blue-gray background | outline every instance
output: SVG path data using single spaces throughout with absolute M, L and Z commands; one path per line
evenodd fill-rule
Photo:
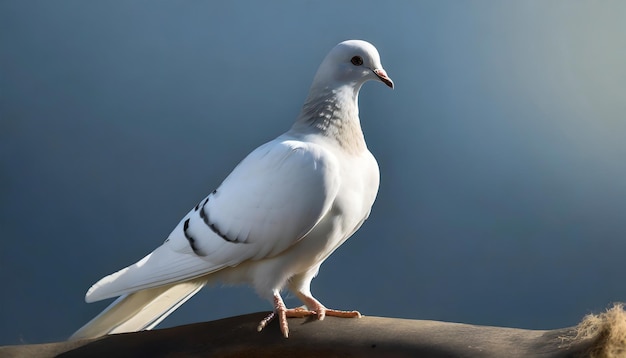
M 361 94 L 361 119 L 369 147 L 381 163 L 382 185 L 371 216 L 363 228 L 325 263 L 313 285 L 314 294 L 330 307 L 361 310 L 363 314 L 542 329 L 575 325 L 585 313 L 601 311 L 612 302 L 626 300 L 626 35 L 626 2 L 542 1 L 271 1 L 259 2 L 169 1 L 2 1 L 0 10 L 0 344 L 33 343 L 64 339 L 109 303 L 84 304 L 84 292 L 99 278 L 136 261 L 161 243 L 186 212 L 217 185 L 248 152 L 287 129 L 298 112 L 319 63 L 335 43 L 350 38 L 367 39 L 378 47 L 385 67 L 398 86 L 392 91 L 378 83 L 367 83 Z M 250 288 L 211 288 L 202 291 L 163 323 L 169 326 L 270 309 Z

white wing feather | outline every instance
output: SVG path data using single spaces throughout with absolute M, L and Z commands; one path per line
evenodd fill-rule
M 86 296 L 86 301 L 91 302 L 130 293 L 139 290 L 182 281 L 208 274 L 229 266 L 234 266 L 246 260 L 257 260 L 277 255 L 304 237 L 321 219 L 329 209 L 338 191 L 340 180 L 337 160 L 330 152 L 319 145 L 295 140 L 286 134 L 257 148 L 240 163 L 218 188 L 186 215 L 162 245 L 137 263 L 104 278 L 92 286 Z
M 204 281 L 199 279 L 147 289 L 121 296 L 110 304 L 106 309 L 74 333 L 69 339 L 71 340 L 97 337 L 108 334 L 138 331 L 146 329 L 150 330 L 201 289 L 204 285 Z

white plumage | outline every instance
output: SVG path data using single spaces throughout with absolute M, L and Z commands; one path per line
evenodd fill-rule
M 339 311 L 327 309 L 310 294 L 310 283 L 324 260 L 362 225 L 368 216 L 378 190 L 379 173 L 376 161 L 365 145 L 358 115 L 358 93 L 363 83 L 369 80 L 378 80 L 393 88 L 393 83 L 383 70 L 377 50 L 365 41 L 349 40 L 335 46 L 320 65 L 301 113 L 289 131 L 256 149 L 240 163 L 218 188 L 197 204 L 181 221 L 161 246 L 138 262 L 100 280 L 90 288 L 86 295 L 87 303 L 120 295 L 108 308 L 70 337 L 76 339 L 152 328 L 209 282 L 250 283 L 261 296 L 273 301 L 275 311 L 260 323 L 259 331 L 278 314 L 283 335 L 288 336 L 287 317 L 315 315 L 322 320 L 325 315 L 359 317 L 358 311 Z M 279 293 L 285 286 L 295 293 L 309 309 L 286 309 Z

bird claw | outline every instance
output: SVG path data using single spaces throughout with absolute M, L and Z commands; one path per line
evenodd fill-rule
M 326 309 L 326 316 L 330 316 L 344 318 L 361 318 L 362 314 L 358 311 L 345 311 L 330 309 Z
M 312 296 L 303 296 L 301 297 L 308 307 L 312 308 L 312 312 L 316 312 L 318 320 L 323 320 L 327 316 L 337 317 L 344 318 L 360 318 L 363 316 L 357 311 L 346 311 L 331 309 L 327 308 Z
M 282 333 L 285 338 L 288 338 L 289 332 L 287 318 L 301 318 L 313 315 L 316 315 L 316 313 L 307 309 L 300 307 L 292 309 L 281 308 L 277 308 L 277 311 L 272 312 L 261 321 L 257 327 L 257 331 L 261 331 L 278 315 L 280 327 Z
M 260 332 L 275 318 L 275 312 L 272 312 L 262 320 L 257 327 L 257 331 Z
M 360 318 L 363 316 L 357 311 L 345 311 L 330 309 L 327 308 L 314 298 L 311 296 L 302 296 L 303 300 L 309 308 L 299 307 L 292 309 L 287 309 L 282 299 L 278 293 L 274 293 L 274 311 L 272 312 L 261 321 L 257 327 L 257 331 L 261 331 L 278 315 L 280 328 L 281 332 L 286 339 L 289 335 L 289 330 L 287 318 L 301 318 L 311 316 L 316 316 L 318 320 L 323 320 L 326 316 L 330 316 L 344 318 Z

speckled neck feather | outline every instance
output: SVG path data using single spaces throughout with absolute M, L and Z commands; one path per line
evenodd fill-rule
M 360 86 L 353 83 L 335 88 L 326 87 L 320 90 L 312 89 L 306 101 L 298 118 L 292 127 L 292 131 L 308 133 L 315 132 L 335 140 L 345 150 L 350 153 L 358 153 L 367 149 L 361 128 L 358 113 L 358 94 Z

